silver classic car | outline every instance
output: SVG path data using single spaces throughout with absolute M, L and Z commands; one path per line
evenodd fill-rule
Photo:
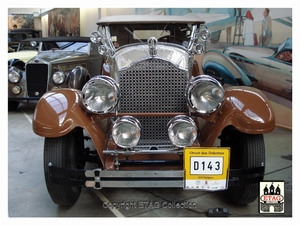
M 51 90 L 42 96 L 36 106 L 33 117 L 33 131 L 44 139 L 44 171 L 47 188 L 52 200 L 59 205 L 73 205 L 80 196 L 82 187 L 101 188 L 179 188 L 186 190 L 211 191 L 222 191 L 229 200 L 237 204 L 246 204 L 254 201 L 258 194 L 258 183 L 264 178 L 265 156 L 264 134 L 273 131 L 275 124 L 274 114 L 270 103 L 262 92 L 252 87 L 239 87 L 234 86 L 224 89 L 218 81 L 210 76 L 199 73 L 199 67 L 193 57 L 204 52 L 204 42 L 210 39 L 210 31 L 204 26 L 205 22 L 198 16 L 128 15 L 101 18 L 97 23 L 97 30 L 91 33 L 91 40 L 99 45 L 99 54 L 105 57 L 106 72 L 90 79 L 81 90 L 64 88 Z
M 16 110 L 20 102 L 27 102 L 33 100 L 38 100 L 42 95 L 51 90 L 65 88 L 72 88 L 81 89 L 86 82 L 93 76 L 101 74 L 103 58 L 98 52 L 98 46 L 90 41 L 90 37 L 49 37 L 45 38 L 37 38 L 27 39 L 26 41 L 31 43 L 32 46 L 37 45 L 37 55 L 30 60 L 26 62 L 18 58 L 10 58 L 8 64 L 8 110 Z

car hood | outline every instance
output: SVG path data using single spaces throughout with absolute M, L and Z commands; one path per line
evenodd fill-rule
M 36 56 L 38 52 L 34 50 L 23 50 L 25 51 L 13 52 L 8 53 L 8 60 L 13 59 L 17 59 L 21 60 L 26 63 L 27 62 L 31 59 Z
M 275 51 L 272 49 L 265 47 L 247 46 L 232 46 L 224 49 L 224 53 L 228 55 L 231 53 L 239 54 L 244 56 L 247 57 L 251 57 L 255 56 L 255 58 L 262 58 L 269 57 L 275 54 Z
M 87 54 L 86 53 L 69 51 L 68 52 L 54 51 L 50 51 L 52 52 L 47 52 L 38 54 L 38 55 L 31 60 L 29 61 L 31 62 L 46 61 L 51 62 L 55 62 L 68 60 L 69 62 L 70 58 L 83 56 L 87 56 Z

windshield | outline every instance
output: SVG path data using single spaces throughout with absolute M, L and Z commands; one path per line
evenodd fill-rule
M 23 40 L 28 38 L 28 35 L 25 33 L 17 33 L 13 34 L 8 34 L 8 42 L 19 42 Z
M 17 51 L 30 50 L 38 50 L 38 47 L 36 46 L 32 46 L 29 41 L 23 41 L 19 43 Z
M 85 42 L 56 42 L 52 41 L 54 42 L 43 42 L 41 51 L 57 50 L 62 51 L 72 51 L 77 52 L 88 53 L 89 49 L 89 43 Z
M 277 52 L 280 52 L 285 49 L 292 49 L 292 38 L 289 38 L 283 42 L 279 47 Z
M 146 42 L 149 37 L 156 37 L 159 42 L 169 42 L 179 44 L 181 45 L 184 42 L 188 41 L 191 31 L 191 27 L 187 24 L 175 24 L 169 23 L 165 24 L 161 23 L 162 24 L 113 24 L 109 26 L 110 29 L 111 39 L 115 47 L 119 47 L 126 44 Z

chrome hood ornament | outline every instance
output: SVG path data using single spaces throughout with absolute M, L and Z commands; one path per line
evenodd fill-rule
M 157 49 L 156 49 L 158 41 L 157 38 L 154 37 L 150 37 L 147 41 L 149 48 L 149 53 L 151 57 L 153 57 L 157 56 Z

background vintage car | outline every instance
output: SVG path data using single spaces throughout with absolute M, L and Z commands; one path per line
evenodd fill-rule
M 17 51 L 18 47 L 19 47 L 18 45 L 21 41 L 26 39 L 29 38 L 37 38 L 42 37 L 42 31 L 38 29 L 28 28 L 19 28 L 21 29 L 10 30 L 8 33 L 8 52 Z
M 31 46 L 31 45 L 30 41 L 27 41 L 27 39 L 20 41 L 17 46 L 15 50 L 14 48 L 13 51 L 9 51 L 8 54 L 8 66 L 12 65 L 13 64 L 17 61 L 21 61 L 24 62 L 24 67 L 27 62 L 31 59 L 38 54 L 38 46 Z M 29 40 L 31 40 L 30 38 Z M 22 68 L 24 69 L 26 68 Z
M 103 57 L 99 55 L 96 44 L 91 43 L 89 37 L 50 37 L 46 38 L 39 38 L 27 39 L 27 41 L 35 41 L 38 45 L 38 52 L 36 56 L 27 62 L 20 60 L 11 59 L 8 68 L 8 110 L 15 110 L 22 101 L 38 100 L 44 93 L 53 89 L 68 88 L 74 88 L 81 89 L 87 80 L 96 75 L 101 74 L 102 62 Z
M 278 95 L 288 99 L 292 101 L 292 38 L 288 38 L 278 47 L 244 46 L 236 45 L 225 48 L 222 52 L 218 50 L 210 50 L 203 56 L 202 63 L 202 68 L 205 73 L 213 76 L 225 83 L 233 85 L 252 85 L 258 88 Z
M 247 204 L 257 199 L 258 181 L 264 179 L 265 149 L 263 134 L 273 131 L 276 122 L 270 102 L 262 92 L 253 87 L 230 87 L 225 89 L 217 80 L 207 75 L 201 75 L 194 71 L 194 56 L 203 53 L 205 41 L 209 40 L 210 32 L 204 25 L 205 21 L 196 16 L 136 15 L 121 15 L 101 18 L 97 23 L 98 27 L 91 35 L 91 40 L 99 45 L 99 54 L 106 56 L 110 70 L 108 75 L 95 76 L 88 81 L 81 90 L 71 89 L 55 89 L 43 95 L 36 106 L 33 117 L 32 125 L 34 133 L 44 138 L 44 166 L 45 180 L 49 194 L 54 202 L 59 205 L 73 205 L 80 195 L 82 186 L 98 189 L 105 188 L 181 188 L 189 190 L 222 191 L 229 200 L 237 204 Z M 91 140 L 90 145 L 87 149 L 85 140 Z

